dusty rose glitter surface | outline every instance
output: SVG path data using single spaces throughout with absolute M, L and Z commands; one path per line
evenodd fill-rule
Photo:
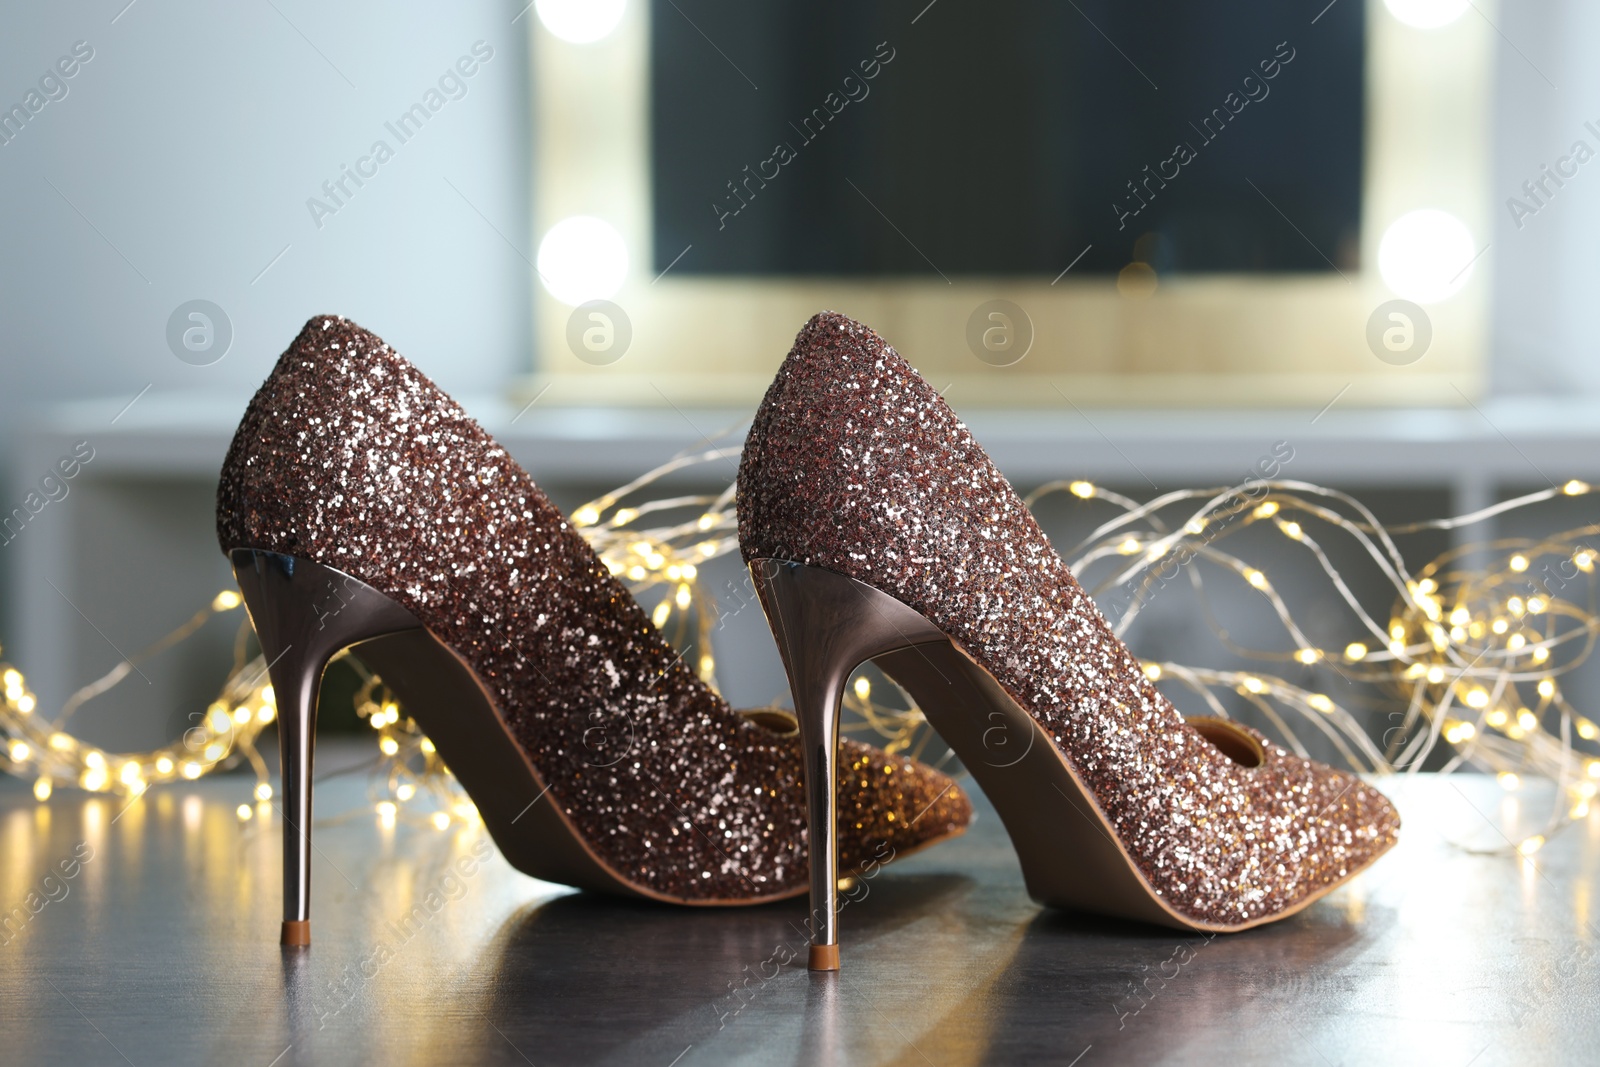
M 249 405 L 222 470 L 218 499 L 218 538 L 223 549 L 256 548 L 308 558 L 350 573 L 400 602 L 475 669 L 546 785 L 596 855 L 623 879 L 652 892 L 687 901 L 739 901 L 805 892 L 807 881 L 806 827 L 798 741 L 748 722 L 694 676 L 585 542 L 526 474 L 459 406 L 375 336 L 343 319 L 321 315 L 308 323 Z M 915 762 L 850 742 L 841 762 L 839 842 L 842 869 L 851 870 L 888 847 L 899 853 L 961 830 L 971 818 L 969 801 L 948 777 Z M 626 759 L 595 746 L 596 738 L 631 741 Z
M 746 444 L 738 484 L 739 534 L 745 559 L 774 558 L 818 565 L 865 582 L 917 609 L 984 666 L 1044 728 L 1094 794 L 1121 841 L 1156 891 L 1176 911 L 1201 922 L 1225 926 L 1258 921 L 1286 910 L 1368 864 L 1396 841 L 1399 818 L 1385 796 L 1353 776 L 1295 756 L 1262 738 L 1266 760 L 1252 769 L 1236 764 L 1195 731 L 1156 688 L 1057 555 L 1023 503 L 942 398 L 875 332 L 841 315 L 824 312 L 806 324 L 761 406 Z

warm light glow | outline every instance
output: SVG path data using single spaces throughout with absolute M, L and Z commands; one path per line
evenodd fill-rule
M 1368 653 L 1368 649 L 1366 645 L 1360 642 L 1352 642 L 1345 648 L 1345 656 L 1348 660 L 1357 661 L 1364 659 Z
M 410 800 L 415 794 L 416 790 L 414 785 L 410 783 L 402 783 L 396 789 L 396 796 L 402 802 Z
M 1148 663 L 1144 665 L 1144 673 L 1151 681 L 1158 680 L 1162 677 L 1162 667 L 1156 663 Z
M 1524 731 L 1530 732 L 1538 728 L 1539 724 L 1538 717 L 1528 709 L 1524 708 L 1518 710 L 1517 717 L 1517 724 Z
M 1541 697 L 1550 698 L 1555 694 L 1556 689 L 1555 684 L 1552 679 L 1546 678 L 1540 681 L 1536 688 Z
M 1470 277 L 1477 252 L 1473 236 L 1462 221 L 1447 212 L 1434 209 L 1423 209 L 1408 213 L 1391 224 L 1381 238 L 1378 255 L 1379 272 L 1387 286 L 1400 297 L 1423 304 L 1441 301 L 1458 292 Z
M 431 739 L 425 738 L 420 742 L 421 751 L 431 754 L 436 751 L 434 744 Z
M 258 784 L 254 791 L 254 795 L 258 801 L 268 801 L 273 797 L 274 793 L 272 786 L 267 783 L 263 782 Z
M 380 739 L 379 745 L 380 749 L 385 755 L 392 756 L 398 752 L 399 746 L 394 737 L 385 736 Z
M 1254 509 L 1253 513 L 1256 518 L 1269 518 L 1278 513 L 1279 505 L 1277 502 L 1268 500 L 1259 505 Z
M 251 818 L 253 813 L 251 808 L 246 804 L 240 804 L 236 809 L 236 814 L 240 822 L 247 821 Z
M 216 595 L 212 603 L 212 611 L 221 612 L 227 611 L 237 608 L 242 602 L 240 594 L 232 590 L 224 590 Z
M 1521 554 L 1516 554 L 1511 557 L 1509 561 L 1509 566 L 1511 570 L 1519 573 L 1526 571 L 1529 565 L 1529 561 L 1527 557 Z
M 578 527 L 590 526 L 599 521 L 600 513 L 593 506 L 585 505 L 574 512 L 571 518 L 574 525 Z
M 1313 694 L 1307 698 L 1307 703 L 1315 710 L 1325 713 L 1331 713 L 1335 710 L 1335 706 L 1332 700 L 1324 694 Z
M 444 812 L 436 812 L 432 817 L 432 822 L 435 828 L 441 831 L 448 830 L 450 823 L 450 816 Z
M 1427 681 L 1431 684 L 1438 684 L 1443 681 L 1445 672 L 1440 666 L 1433 666 L 1427 670 Z
M 182 776 L 187 779 L 193 780 L 199 777 L 203 768 L 197 763 L 191 761 L 183 764 L 181 770 Z
M 9 747 L 9 754 L 12 760 L 19 763 L 27 760 L 31 754 L 31 748 L 24 742 L 19 740 L 13 741 Z
M 593 299 L 609 300 L 619 292 L 628 274 L 629 254 L 623 238 L 611 224 L 593 216 L 573 216 L 559 222 L 546 233 L 540 244 L 537 256 L 538 273 L 547 291 L 560 302 L 575 307 Z
M 869 699 L 871 688 L 870 680 L 864 676 L 856 677 L 853 685 L 856 696 L 863 701 Z
M 1544 835 L 1533 835 L 1523 840 L 1517 847 L 1517 851 L 1524 856 L 1529 856 L 1540 850 L 1546 841 Z
M 1268 582 L 1264 573 L 1258 570 L 1252 569 L 1247 569 L 1244 573 L 1245 578 L 1250 585 L 1259 590 L 1264 590 L 1268 588 Z
M 1562 488 L 1562 492 L 1567 495 L 1578 495 L 1586 493 L 1590 490 L 1590 486 L 1586 483 L 1582 481 L 1574 479 L 1567 482 Z
M 1427 30 L 1443 27 L 1459 18 L 1468 8 L 1470 0 L 1385 0 L 1385 5 L 1393 16 L 1403 23 L 1414 28 Z
M 1071 482 L 1069 489 L 1072 494 L 1082 499 L 1088 499 L 1094 497 L 1096 492 L 1096 488 L 1091 482 L 1079 480 Z
M 564 41 L 575 44 L 588 44 L 602 39 L 614 31 L 622 19 L 626 4 L 625 0 L 535 0 L 535 7 L 540 21 L 549 32 Z
M 1489 695 L 1487 691 L 1481 688 L 1474 688 L 1467 693 L 1465 702 L 1471 707 L 1475 709 L 1481 709 L 1487 707 L 1489 700 Z
M 161 756 L 155 762 L 155 767 L 158 773 L 162 775 L 168 775 L 174 770 L 174 763 L 172 759 L 166 756 Z
M 51 780 L 47 778 L 38 778 L 33 785 L 33 793 L 36 799 L 41 802 L 48 800 L 52 793 L 53 786 Z
M 1303 533 L 1301 526 L 1297 523 L 1292 521 L 1284 521 L 1280 527 L 1285 535 L 1297 541 L 1302 539 Z
M 1321 653 L 1314 649 L 1306 648 L 1298 651 L 1294 656 L 1300 663 L 1309 665 L 1314 663 L 1321 659 Z
M 1512 791 L 1517 789 L 1521 786 L 1521 781 L 1518 775 L 1513 772 L 1500 772 L 1497 776 L 1497 780 L 1502 787 L 1508 791 Z

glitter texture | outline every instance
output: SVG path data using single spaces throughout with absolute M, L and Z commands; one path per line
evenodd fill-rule
M 1230 927 L 1263 921 L 1289 910 L 1369 864 L 1396 841 L 1399 819 L 1388 799 L 1355 776 L 1297 757 L 1259 735 L 1266 758 L 1254 768 L 1235 763 L 1191 726 L 1155 687 L 1052 547 L 1022 501 L 945 402 L 905 360 L 871 330 L 839 314 L 823 313 L 806 324 L 763 401 L 746 444 L 738 481 L 739 536 L 745 559 L 774 558 L 825 567 L 873 586 L 921 612 L 985 668 L 1055 741 L 1152 887 L 1173 910 L 1199 923 Z
M 473 667 L 537 772 L 592 852 L 620 879 L 653 894 L 687 902 L 739 903 L 802 894 L 808 886 L 806 824 L 797 738 L 766 728 L 733 710 L 689 670 L 588 545 L 515 462 L 458 405 L 380 339 L 345 320 L 321 315 L 308 323 L 251 402 L 228 454 L 219 486 L 217 526 L 222 549 L 254 548 L 302 557 L 348 572 L 399 602 Z M 851 742 L 843 755 L 839 792 L 841 870 L 855 870 L 869 859 L 908 851 L 961 831 L 970 819 L 970 803 L 949 778 L 914 761 Z

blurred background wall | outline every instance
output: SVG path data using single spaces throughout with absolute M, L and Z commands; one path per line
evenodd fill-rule
M 252 389 L 308 316 L 331 311 L 377 325 L 401 350 L 432 354 L 426 369 L 450 390 L 493 392 L 527 365 L 531 326 L 526 268 L 483 218 L 529 254 L 529 16 L 510 24 L 517 8 L 484 0 L 447 4 L 353 2 L 330 8 L 284 0 L 236 5 L 115 1 L 83 5 L 8 5 L 0 38 L 0 98 L 9 108 L 78 40 L 94 49 L 60 100 L 49 102 L 0 152 L 0 192 L 7 207 L 0 290 L 5 352 L 0 365 L 0 415 L 8 426 L 40 402 L 89 396 L 131 398 L 148 384 L 156 391 Z M 181 302 L 205 298 L 225 309 L 236 331 L 231 352 L 214 366 L 192 367 L 175 358 L 164 340 L 167 317 Z M 403 146 L 385 129 L 481 40 L 494 56 Z M 306 205 L 382 137 L 396 152 L 335 214 L 315 220 Z

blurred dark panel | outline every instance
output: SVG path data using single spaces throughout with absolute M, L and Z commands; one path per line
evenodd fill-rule
M 652 154 L 656 269 L 662 269 L 690 243 L 696 247 L 675 270 L 703 274 L 1046 274 L 1053 277 L 1092 243 L 1075 270 L 1109 272 L 1140 258 L 1160 271 L 1325 271 L 1353 267 L 1360 218 L 1364 57 L 1362 4 L 1335 4 L 1312 23 L 1321 4 L 1264 0 L 1040 3 L 1015 0 L 895 4 L 738 5 L 722 0 L 670 0 L 652 6 Z

